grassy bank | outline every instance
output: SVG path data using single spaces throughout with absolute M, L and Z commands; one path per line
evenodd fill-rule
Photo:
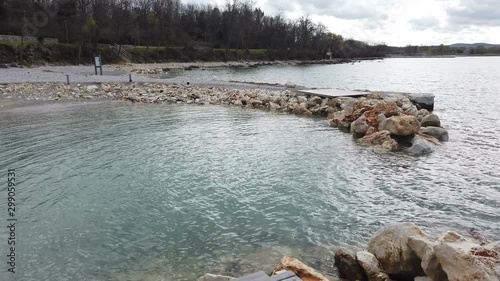
M 5 64 L 15 62 L 24 65 L 38 65 L 49 64 L 56 65 L 79 64 L 92 64 L 94 52 L 87 48 L 81 48 L 80 52 L 78 45 L 65 44 L 45 45 L 33 43 L 26 43 L 22 45 L 20 43 L 6 42 L 0 42 L 0 63 Z M 104 60 L 108 63 L 119 63 L 120 59 L 115 55 L 111 49 L 98 49 L 97 52 L 101 54 Z
M 221 49 L 199 48 L 167 47 L 147 47 L 141 46 L 126 50 L 132 54 L 133 62 L 136 63 L 171 62 L 191 62 L 195 61 L 214 62 L 221 62 L 245 60 L 256 61 L 291 60 L 320 60 L 326 58 L 319 54 L 291 52 L 287 52 L 262 49 Z
M 182 47 L 151 47 L 140 46 L 126 50 L 131 53 L 133 63 L 189 62 L 197 61 L 210 62 L 221 62 L 245 60 L 256 61 L 291 60 L 315 60 L 324 59 L 324 57 L 318 54 L 276 51 L 263 49 L 251 49 L 247 50 L 237 49 L 184 48 Z M 0 41 L 0 64 L 7 64 L 15 62 L 26 66 L 47 64 L 56 65 L 79 64 L 92 64 L 94 54 L 98 53 L 102 55 L 104 63 L 109 64 L 123 63 L 124 61 L 109 48 L 98 48 L 96 52 L 91 48 L 83 47 L 79 51 L 79 46 L 75 44 L 64 44 L 46 45 L 34 43 L 26 43 L 22 45 L 18 42 L 4 42 Z

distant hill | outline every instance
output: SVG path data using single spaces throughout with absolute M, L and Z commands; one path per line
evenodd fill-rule
M 481 46 L 483 46 L 487 48 L 494 47 L 500 47 L 500 44 L 479 43 L 478 43 L 457 43 L 455 44 L 449 45 L 450 47 L 455 48 L 463 48 L 470 49 L 475 48 Z

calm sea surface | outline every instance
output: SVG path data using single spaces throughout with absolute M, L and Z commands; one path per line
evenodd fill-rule
M 466 233 L 467 228 L 476 227 L 491 239 L 500 239 L 500 57 L 482 58 L 428 59 L 391 59 L 350 64 L 239 69 L 199 70 L 184 73 L 186 79 L 217 81 L 233 80 L 278 83 L 293 82 L 303 86 L 431 93 L 436 94 L 436 111 L 450 134 L 450 140 L 428 157 L 415 158 L 399 154 L 381 154 L 356 145 L 350 136 L 329 127 L 326 120 L 222 106 L 135 105 L 117 102 L 45 105 L 0 110 L 0 164 L 2 171 L 0 191 L 2 225 L 6 223 L 6 185 L 7 169 L 15 167 L 17 176 L 17 273 L 14 278 L 5 272 L 8 236 L 4 226 L 0 233 L 0 280 L 192 280 L 206 272 L 223 273 L 237 275 L 262 268 L 269 269 L 284 254 L 300 257 L 327 273 L 332 269 L 331 250 L 339 246 L 354 248 L 363 247 L 371 234 L 383 224 L 396 221 L 413 221 L 432 235 L 450 229 Z

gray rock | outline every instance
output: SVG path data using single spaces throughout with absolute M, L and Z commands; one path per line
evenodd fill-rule
M 364 271 L 369 281 L 390 281 L 391 279 L 388 274 L 384 271 L 383 267 L 374 255 L 368 252 L 364 251 L 356 252 L 356 259 L 358 263 Z
M 389 224 L 379 229 L 370 240 L 368 246 L 368 251 L 374 255 L 379 260 L 386 272 L 397 280 L 410 280 L 416 277 L 425 275 L 421 267 L 419 258 L 411 249 L 407 243 L 408 237 L 413 236 L 427 237 L 418 227 L 411 223 L 395 223 L 393 224 Z
M 418 110 L 416 115 L 418 120 L 420 121 L 418 122 L 422 121 L 423 117 L 428 116 L 426 115 L 430 114 L 428 110 L 424 109 L 419 109 L 421 110 Z
M 422 133 L 435 137 L 437 139 L 442 142 L 445 142 L 449 140 L 449 135 L 447 130 L 443 128 L 439 127 L 429 126 L 427 127 L 423 127 L 421 130 Z
M 416 107 L 417 106 L 412 105 L 412 106 L 404 111 L 405 114 L 407 115 L 411 115 L 416 116 L 418 111 Z
M 352 122 L 350 127 L 350 131 L 355 137 L 360 138 L 364 136 L 368 130 L 370 126 L 367 124 L 367 120 L 365 115 L 362 115 L 356 120 Z
M 211 273 L 208 273 L 203 276 L 197 279 L 197 281 L 229 281 L 235 279 L 235 278 L 227 276 L 210 274 Z
M 260 100 L 256 100 L 258 99 L 254 100 L 251 102 L 252 106 L 257 108 L 262 106 L 263 102 Z
M 434 95 L 430 94 L 411 94 L 410 93 L 409 98 L 414 104 L 423 109 L 426 109 L 430 111 L 433 111 L 434 107 Z
M 270 110 L 276 110 L 281 107 L 280 106 L 280 105 L 276 103 L 272 102 L 269 102 L 268 105 Z
M 355 258 L 344 250 L 340 249 L 336 251 L 334 256 L 335 264 L 339 272 L 339 277 L 343 278 L 350 281 L 354 281 L 358 280 L 360 281 L 365 280 L 363 270 L 357 262 Z
M 307 109 L 307 107 L 306 103 L 301 103 L 299 104 L 295 104 L 294 108 L 293 106 L 293 111 L 295 114 L 302 115 L 312 115 L 312 112 Z
M 421 125 L 423 127 L 433 126 L 434 127 L 440 127 L 441 125 L 441 123 L 439 117 L 435 114 L 429 114 L 422 118 Z
M 354 98 L 345 98 L 343 101 L 342 105 L 341 103 L 341 108 L 343 109 L 347 108 L 351 108 L 353 109 L 357 100 Z
M 411 102 L 407 101 L 409 102 L 402 104 L 401 108 L 402 108 L 403 111 L 405 111 L 409 109 L 413 106 L 414 106 Z
M 392 134 L 399 136 L 407 136 L 415 134 L 420 131 L 420 124 L 417 119 L 413 116 L 394 116 L 389 118 L 388 118 L 379 123 L 379 128 L 378 126 L 379 131 L 387 130 Z
M 139 102 L 141 101 L 139 97 L 138 96 L 133 94 L 129 94 L 126 98 L 131 101 L 134 102 Z
M 418 135 L 416 135 L 411 142 L 412 144 L 410 148 L 408 148 L 408 153 L 413 156 L 422 156 L 430 154 L 434 151 L 433 144 Z
M 307 98 L 303 96 L 297 96 L 297 101 L 300 105 L 300 103 L 305 103 L 307 102 Z
M 431 241 L 424 237 L 418 236 L 410 236 L 408 239 L 408 245 L 412 250 L 421 260 L 421 264 L 422 268 L 427 276 L 431 277 L 433 281 L 449 281 L 446 274 L 441 267 L 434 252 L 433 248 L 437 243 Z
M 306 103 L 307 103 L 308 107 L 313 107 L 322 103 L 322 101 L 321 97 L 315 96 L 313 97 L 309 99 L 308 99 Z
M 288 88 L 296 88 L 297 86 L 297 85 L 291 82 L 287 82 L 286 84 L 285 82 L 285 87 Z

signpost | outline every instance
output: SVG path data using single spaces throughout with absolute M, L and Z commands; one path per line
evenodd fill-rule
M 101 55 L 96 55 L 94 56 L 95 58 L 94 62 L 95 66 L 95 74 L 98 75 L 97 69 L 99 68 L 100 69 L 100 73 L 101 77 L 103 75 L 102 70 L 102 62 Z

